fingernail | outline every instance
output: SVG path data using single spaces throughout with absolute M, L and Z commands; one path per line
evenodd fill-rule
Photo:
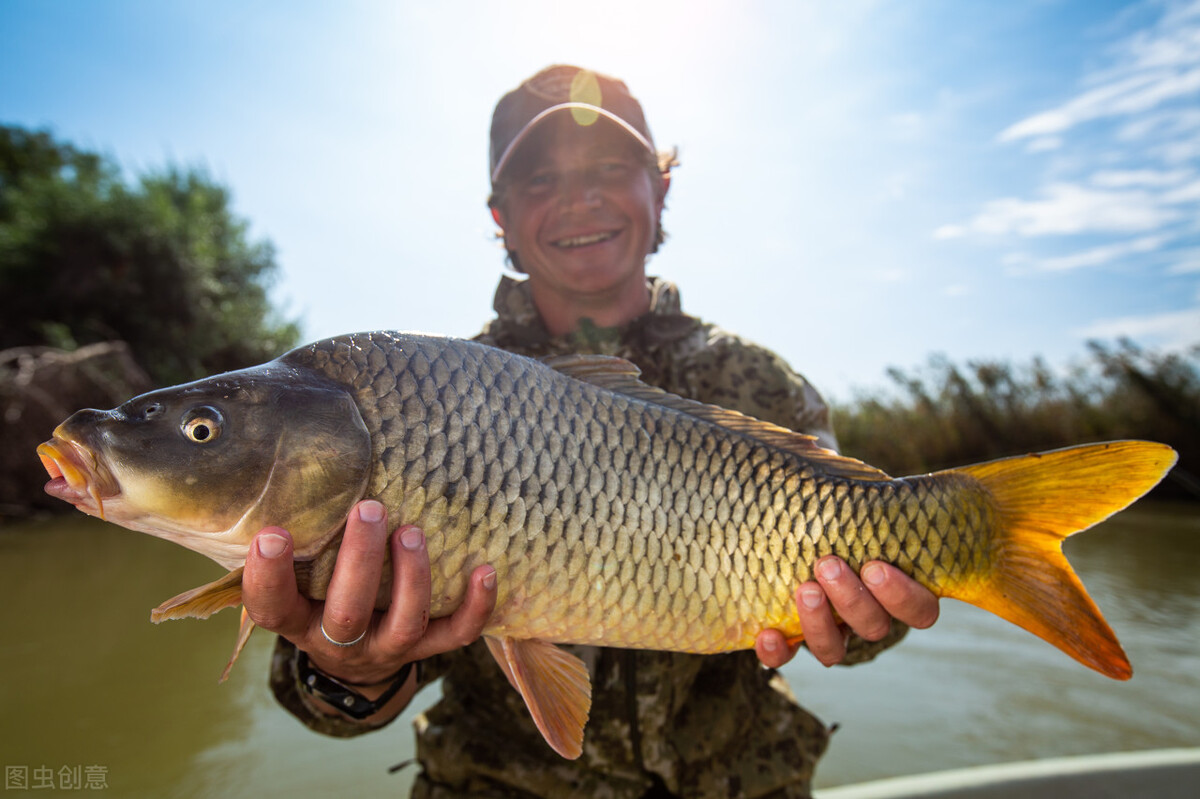
M 400 536 L 400 540 L 403 547 L 411 551 L 419 550 L 424 545 L 424 534 L 419 528 L 411 527 L 404 529 Z
M 778 646 L 778 642 L 774 636 L 767 636 L 762 641 L 762 648 L 767 652 L 775 652 Z
M 358 514 L 361 521 L 369 523 L 375 523 L 380 522 L 383 518 L 384 509 L 381 503 L 372 500 L 361 502 L 358 508 Z
M 822 561 L 818 564 L 817 569 L 820 576 L 827 581 L 834 581 L 842 576 L 842 570 L 841 561 L 831 558 Z
M 801 601 L 804 606 L 809 609 L 816 609 L 821 605 L 824 597 L 823 591 L 815 587 L 801 589 L 800 596 Z
M 492 569 L 483 577 L 481 581 L 484 588 L 490 591 L 494 589 L 496 584 L 496 573 L 494 569 Z
M 279 557 L 287 547 L 287 541 L 282 537 L 272 533 L 269 533 L 258 536 L 257 543 L 259 554 L 266 558 L 271 559 Z
M 864 582 L 870 585 L 877 586 L 882 585 L 886 578 L 886 572 L 879 564 L 868 564 L 861 572 Z

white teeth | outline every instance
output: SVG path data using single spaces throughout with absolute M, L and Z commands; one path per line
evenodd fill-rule
M 614 237 L 616 233 L 610 232 L 603 232 L 594 234 L 561 239 L 555 242 L 555 246 L 562 248 L 578 247 L 596 243 L 610 239 Z

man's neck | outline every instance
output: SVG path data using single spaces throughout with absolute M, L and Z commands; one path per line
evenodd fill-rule
M 549 333 L 556 336 L 563 335 L 578 329 L 585 318 L 596 327 L 605 328 L 623 326 L 650 311 L 650 293 L 644 278 L 639 283 L 630 285 L 612 294 L 601 297 L 581 296 L 564 297 L 554 292 L 542 290 L 542 286 L 536 283 L 530 285 L 532 299 Z

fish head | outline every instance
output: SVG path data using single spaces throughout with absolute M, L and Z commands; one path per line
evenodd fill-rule
M 292 535 L 297 558 L 313 557 L 340 530 L 351 507 L 365 492 L 371 464 L 370 436 L 348 388 L 310 372 L 274 363 L 140 395 L 111 410 L 79 410 L 56 428 L 51 439 L 37 449 L 50 478 L 45 491 L 89 514 L 175 542 L 206 555 L 230 569 L 243 564 L 253 534 L 268 524 L 283 527 Z

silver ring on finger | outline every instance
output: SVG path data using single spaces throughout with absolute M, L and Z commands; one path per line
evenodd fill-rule
M 320 630 L 324 638 L 331 644 L 340 648 L 346 648 L 354 646 L 361 642 L 365 638 L 367 631 L 366 629 L 357 637 L 351 641 L 347 642 L 338 641 L 331 637 L 325 628 L 322 619 Z

